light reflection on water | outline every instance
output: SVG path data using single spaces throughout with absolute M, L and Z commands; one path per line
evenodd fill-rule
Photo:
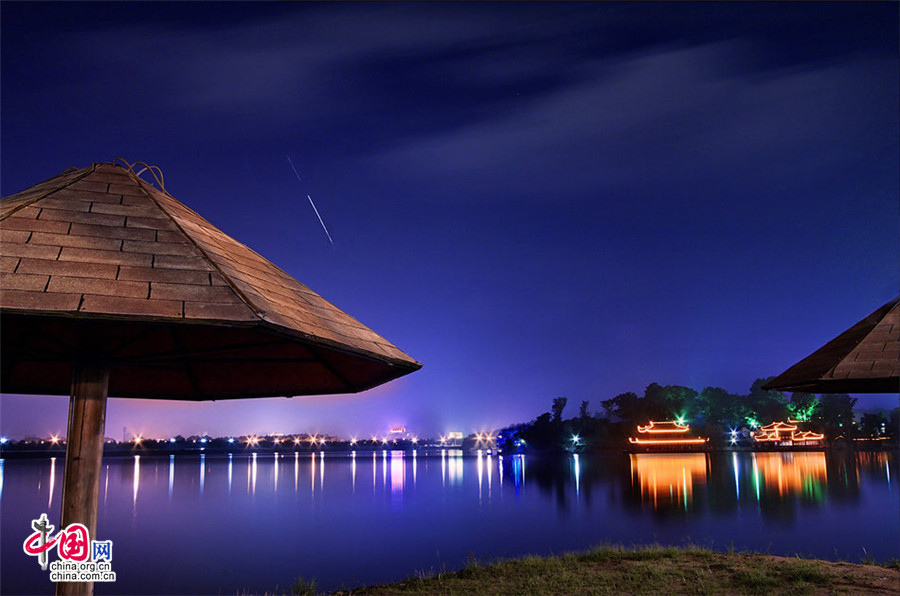
M 459 449 L 441 449 L 442 467 L 442 486 L 447 484 L 448 479 L 451 486 L 461 484 L 463 479 L 463 452 Z
M 379 451 L 368 454 L 293 453 L 293 484 L 283 454 L 137 456 L 104 459 L 103 497 L 98 525 L 99 539 L 114 539 L 118 548 L 115 568 L 120 574 L 114 590 L 98 586 L 97 593 L 266 591 L 300 576 L 318 578 L 323 589 L 337 589 L 345 580 L 372 583 L 401 578 L 419 569 L 461 566 L 470 551 L 483 558 L 584 549 L 601 542 L 682 544 L 687 541 L 790 555 L 799 552 L 829 558 L 859 558 L 863 552 L 881 561 L 898 556 L 897 459 L 893 453 L 828 454 L 824 452 L 643 454 L 627 456 L 571 455 L 561 460 L 520 455 L 463 455 L 461 449 L 432 452 Z M 20 548 L 23 530 L 44 511 L 57 520 L 64 463 L 48 460 L 0 460 L 0 503 L 3 509 L 3 567 L 28 567 Z M 206 572 L 180 577 L 171 589 L 161 585 L 161 579 L 146 571 L 148 550 L 136 547 L 148 541 L 158 553 L 183 538 L 184 529 L 202 523 L 205 541 L 185 557 L 185 566 Z M 286 535 L 301 536 L 317 548 L 296 553 L 253 553 L 227 546 L 235 540 L 263 544 L 273 527 Z M 36 591 L 15 581 L 3 574 L 3 594 Z M 398 536 L 389 558 L 377 555 L 385 535 Z M 372 490 L 357 490 L 357 473 L 364 479 L 371 466 Z M 210 577 L 224 578 L 210 588 L 202 583 Z M 246 486 L 232 477 L 246 473 Z
M 797 496 L 813 500 L 824 500 L 828 482 L 828 461 L 824 452 L 761 452 L 740 454 L 735 452 L 726 456 L 733 482 L 734 498 L 740 500 L 743 489 L 749 485 L 756 500 L 772 497 L 787 498 Z M 639 492 L 642 502 L 656 509 L 664 509 L 673 505 L 681 508 L 692 503 L 697 489 L 706 485 L 710 467 L 710 454 L 700 453 L 668 454 L 645 454 L 629 454 L 631 483 Z M 512 476 L 513 487 L 524 488 L 526 476 L 526 456 L 522 454 L 499 457 L 495 472 L 493 455 L 479 452 L 470 460 L 474 461 L 477 493 L 491 495 L 493 476 L 502 486 L 505 468 Z M 381 451 L 382 486 L 390 486 L 392 493 L 403 494 L 409 475 L 411 488 L 416 486 L 418 471 L 418 452 Z M 890 489 L 892 454 L 886 452 L 856 453 L 851 479 L 844 464 L 838 468 L 842 473 L 837 482 L 860 483 L 860 471 L 876 471 L 881 481 Z M 464 465 L 468 460 L 460 450 L 444 450 L 440 451 L 442 487 L 462 485 Z M 36 481 L 36 491 L 46 495 L 47 509 L 52 508 L 57 490 L 57 476 L 63 473 L 57 469 L 57 457 L 47 458 L 47 477 L 42 472 Z M 326 461 L 324 452 L 309 453 L 310 494 L 324 491 L 325 468 L 334 461 Z M 137 505 L 142 480 L 141 455 L 133 455 L 130 468 L 132 506 Z M 240 458 L 247 467 L 247 491 L 252 495 L 256 493 L 258 472 L 257 453 Z M 572 485 L 576 497 L 581 494 L 582 456 L 573 453 L 568 459 Z M 199 495 L 204 493 L 208 470 L 221 464 L 217 458 L 208 463 L 205 454 L 199 454 L 198 477 Z M 176 483 L 176 461 L 192 457 L 168 455 L 167 496 L 172 501 Z M 274 454 L 271 463 L 272 491 L 279 492 L 280 462 L 284 455 Z M 234 454 L 226 454 L 226 493 L 231 494 L 234 472 Z M 357 468 L 357 453 L 349 453 L 351 488 L 355 491 Z M 294 453 L 294 492 L 299 491 L 300 453 Z M 110 463 L 104 463 L 104 502 L 109 498 Z M 6 460 L 0 458 L 0 499 L 3 494 Z M 377 489 L 377 452 L 372 452 L 373 487 Z M 159 474 L 155 465 L 152 473 Z
M 672 507 L 682 507 L 686 509 L 692 503 L 694 487 L 706 483 L 708 457 L 705 453 L 663 454 L 642 453 L 630 455 L 633 481 L 639 486 L 642 500 L 652 505 L 655 510 Z
M 134 455 L 133 482 L 133 511 L 136 512 L 137 498 L 139 490 L 140 482 L 140 461 L 141 455 Z
M 580 478 L 581 474 L 580 463 L 580 454 L 573 454 L 572 459 L 573 473 L 575 485 L 576 498 L 580 496 Z
M 762 487 L 761 492 L 770 493 L 774 492 L 781 497 L 797 495 L 816 500 L 824 499 L 824 489 L 827 482 L 827 474 L 825 454 L 821 452 L 793 452 L 783 453 L 767 452 L 753 454 L 759 476 L 755 481 Z
M 54 492 L 55 485 L 56 471 L 56 456 L 49 459 L 51 463 L 50 472 L 50 482 L 48 502 L 48 509 L 52 508 L 52 504 Z
M 739 501 L 740 497 L 739 464 L 738 453 L 732 453 L 732 468 L 734 473 L 735 487 L 736 497 Z
M 404 488 L 406 472 L 405 459 L 403 451 L 392 451 L 390 455 L 390 481 L 392 494 L 397 495 L 402 495 Z
M 796 498 L 806 501 L 822 501 L 825 497 L 828 480 L 825 452 L 758 452 L 749 454 L 751 459 L 749 476 L 743 474 L 738 453 L 731 453 L 730 458 L 735 500 L 740 501 L 742 485 L 750 485 L 753 489 L 751 494 L 757 502 L 774 499 L 783 501 Z M 695 491 L 705 488 L 710 467 L 709 455 L 702 453 L 684 454 L 634 454 L 630 456 L 633 484 L 639 488 L 642 502 L 656 510 L 678 508 L 686 510 L 693 505 Z M 886 455 L 877 465 L 889 471 Z M 875 454 L 864 454 L 868 457 Z
M 477 463 L 476 470 L 477 468 L 478 486 L 478 493 L 479 503 L 482 499 L 482 486 L 484 469 L 483 460 L 483 455 L 481 450 L 477 450 Z
M 205 487 L 206 467 L 205 454 L 201 454 L 200 459 L 199 484 L 199 491 L 202 496 Z M 277 461 L 276 463 L 276 486 L 277 484 Z
M 273 465 L 274 483 L 274 487 L 277 493 L 278 481 L 278 469 L 279 471 L 278 463 L 279 453 L 273 454 L 274 458 Z M 202 493 L 202 488 L 201 491 Z

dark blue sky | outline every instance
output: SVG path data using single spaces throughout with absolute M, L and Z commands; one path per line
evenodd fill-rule
M 600 400 L 656 382 L 746 392 L 755 379 L 777 374 L 898 294 L 898 161 L 898 3 L 818 4 L 373 4 L 110 3 L 60 4 L 2 2 L 2 195 L 12 194 L 67 168 L 122 157 L 159 166 L 173 195 L 425 364 L 417 373 L 361 395 L 190 404 L 111 399 L 106 434 L 120 438 L 122 426 L 145 435 L 301 432 L 371 435 L 399 423 L 422 435 L 485 429 L 534 418 L 560 394 L 600 411 Z M 2 396 L 0 431 L 13 436 L 64 431 L 67 398 Z M 334 241 L 332 247 L 305 197 L 312 195 Z M 861 396 L 860 406 L 896 404 L 895 397 Z M 289 153 L 303 180 L 298 183 L 286 158 Z

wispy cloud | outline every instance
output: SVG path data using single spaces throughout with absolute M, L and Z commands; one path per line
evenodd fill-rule
M 686 180 L 719 175 L 725 168 L 734 174 L 765 176 L 766 164 L 777 164 L 779 173 L 794 168 L 797 175 L 832 166 L 842 155 L 837 146 L 856 143 L 884 123 L 875 122 L 869 114 L 849 111 L 847 107 L 870 95 L 882 81 L 874 72 L 889 78 L 892 66 L 888 61 L 863 56 L 829 64 L 815 64 L 776 71 L 740 73 L 728 68 L 728 56 L 748 50 L 744 43 L 732 42 L 693 47 L 663 48 L 581 64 L 573 83 L 509 109 L 492 119 L 415 139 L 378 157 L 384 167 L 403 170 L 412 178 L 453 177 L 471 187 L 484 179 L 497 180 L 497 170 L 508 172 L 506 191 L 528 194 L 550 190 L 540 184 L 542 178 L 551 179 L 560 192 L 664 186 Z
M 352 10 L 315 6 L 196 29 L 149 24 L 96 32 L 65 41 L 87 57 L 147 56 L 145 63 L 109 65 L 101 85 L 120 68 L 140 69 L 144 87 L 121 91 L 132 109 L 158 119 L 187 118 L 210 122 L 210 134 L 275 139 L 288 134 L 324 138 L 378 171 L 387 171 L 410 184 L 438 180 L 449 190 L 480 190 L 480 196 L 574 196 L 580 193 L 659 188 L 688 181 L 698 185 L 724 175 L 760 180 L 775 171 L 802 175 L 831 167 L 846 156 L 838 148 L 862 142 L 877 127 L 896 126 L 896 122 L 873 122 L 871 112 L 847 108 L 884 96 L 885 80 L 896 88 L 896 58 L 856 52 L 835 55 L 830 62 L 805 62 L 799 58 L 772 70 L 764 57 L 780 50 L 760 39 L 719 33 L 713 23 L 685 37 L 674 13 L 671 33 L 659 32 L 638 43 L 627 37 L 640 13 L 601 7 L 592 9 L 534 7 L 516 12 L 499 6 L 449 6 L 440 11 L 405 5 L 354 5 Z

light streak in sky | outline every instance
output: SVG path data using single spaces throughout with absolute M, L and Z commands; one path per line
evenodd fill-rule
M 333 240 L 325 225 L 323 220 L 317 209 L 315 204 L 311 198 L 312 197 L 307 193 L 307 197 L 322 227 L 328 238 L 331 245 L 333 246 Z M 298 180 L 298 182 L 302 183 L 301 178 L 292 161 L 289 155 L 286 155 L 290 165 L 296 176 Z

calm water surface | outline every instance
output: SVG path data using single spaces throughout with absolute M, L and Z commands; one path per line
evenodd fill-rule
M 897 484 L 898 462 L 894 453 L 824 453 L 658 454 L 542 458 L 518 456 L 465 456 L 451 451 L 429 455 L 387 451 L 356 454 L 264 454 L 148 456 L 104 459 L 97 539 L 112 539 L 116 584 L 95 584 L 96 594 L 222 594 L 290 587 L 296 577 L 315 578 L 323 590 L 398 580 L 419 570 L 460 569 L 470 554 L 481 560 L 584 549 L 604 542 L 682 544 L 689 542 L 724 550 L 730 547 L 788 555 L 800 553 L 828 559 L 900 558 L 900 513 Z M 47 573 L 21 549 L 32 521 L 45 511 L 54 526 L 59 521 L 63 458 L 34 460 L 0 459 L 0 590 L 3 594 L 54 593 Z

